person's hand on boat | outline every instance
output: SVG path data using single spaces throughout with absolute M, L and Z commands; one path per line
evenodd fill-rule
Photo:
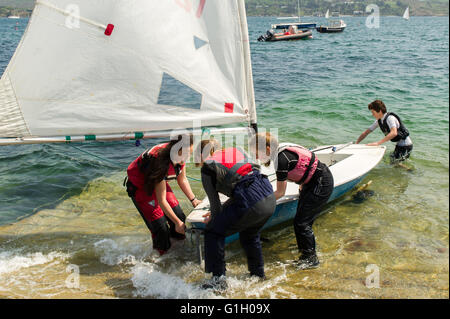
M 192 205 L 195 209 L 200 203 L 201 205 L 202 201 L 197 199 L 194 199 L 192 202 Z
M 180 234 L 185 235 L 185 231 L 186 227 L 185 223 L 184 223 L 181 221 L 178 222 L 180 223 L 176 223 L 175 226 L 175 231 Z
M 211 218 L 211 212 L 208 212 L 201 217 L 204 217 L 204 219 L 203 223 L 208 224 L 210 222 Z
M 377 142 L 373 142 L 375 143 L 369 143 L 365 145 L 367 146 L 379 146 L 379 143 Z

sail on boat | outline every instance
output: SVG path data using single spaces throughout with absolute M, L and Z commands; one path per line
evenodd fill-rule
M 408 20 L 410 19 L 409 8 L 410 7 L 407 7 L 403 15 L 403 19 Z
M 243 0 L 212 2 L 205 4 L 205 0 L 191 1 L 172 0 L 159 2 L 140 0 L 127 1 L 73 0 L 38 0 L 24 35 L 0 81 L 0 145 L 75 141 L 128 139 L 138 137 L 146 138 L 161 135 L 161 131 L 192 128 L 194 121 L 201 121 L 202 126 L 215 126 L 238 123 L 256 124 L 256 116 L 245 5 Z M 148 32 L 162 29 L 174 32 Z M 224 37 L 219 31 L 225 29 L 228 35 Z
M 37 0 L 27 28 L 8 66 L 0 80 L 0 145 L 91 141 L 98 140 L 126 140 L 170 136 L 172 131 L 191 128 L 201 121 L 202 128 L 230 124 L 242 126 L 222 130 L 249 132 L 250 127 L 256 128 L 257 122 L 247 23 L 244 0 L 212 1 L 201 0 L 193 1 L 172 0 L 168 1 L 127 0 L 117 1 L 89 0 Z M 319 148 L 315 151 L 318 158 L 330 167 L 335 183 L 332 198 L 338 198 L 350 190 L 374 168 L 383 157 L 386 148 L 346 144 Z M 266 226 L 271 226 L 292 218 L 298 199 L 298 186 L 293 184 L 288 186 L 287 195 L 279 200 L 273 217 Z M 208 201 L 204 200 L 201 207 L 189 214 L 187 221 L 201 226 L 203 210 L 208 208 Z M 274 166 L 264 169 L 264 173 L 274 178 Z
M 325 17 L 327 20 L 330 16 L 329 11 L 329 8 L 326 12 Z

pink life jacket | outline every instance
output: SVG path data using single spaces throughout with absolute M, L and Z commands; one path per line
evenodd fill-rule
M 235 148 L 232 147 L 216 152 L 205 160 L 204 167 L 215 173 L 216 179 L 216 190 L 221 193 L 225 194 L 226 196 L 231 197 L 234 189 L 240 179 L 250 173 L 255 169 L 259 169 L 259 165 L 251 162 L 245 152 Z
M 293 144 L 287 144 L 289 145 L 280 146 L 278 149 L 278 154 L 283 151 L 286 150 L 290 151 L 298 155 L 298 161 L 296 167 L 292 170 L 288 172 L 288 180 L 296 183 L 300 185 L 308 183 L 311 179 L 315 172 L 319 162 L 314 153 L 301 146 Z

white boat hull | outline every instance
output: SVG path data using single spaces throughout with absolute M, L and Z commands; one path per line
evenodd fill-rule
M 361 145 L 351 145 L 344 147 L 346 145 L 335 145 L 337 151 L 333 152 L 333 146 L 327 146 L 319 147 L 318 149 L 327 148 L 315 153 L 319 160 L 324 163 L 329 167 L 334 179 L 334 191 L 327 202 L 332 202 L 347 193 L 363 180 L 366 175 L 380 162 L 384 155 L 385 151 L 385 146 L 372 147 Z M 299 192 L 297 183 L 288 183 L 286 191 L 286 195 L 278 200 L 276 210 L 272 216 L 264 226 L 263 229 L 269 228 L 289 220 L 293 219 L 296 213 Z M 204 214 L 209 210 L 209 203 L 207 197 L 187 218 L 187 222 L 191 223 L 194 228 L 204 228 L 205 224 L 202 223 Z M 276 189 L 276 178 L 274 168 L 272 164 L 270 167 L 262 167 L 262 173 L 268 175 L 274 189 Z M 232 242 L 238 238 L 238 234 L 227 237 L 226 242 Z M 228 198 L 221 196 L 222 203 Z

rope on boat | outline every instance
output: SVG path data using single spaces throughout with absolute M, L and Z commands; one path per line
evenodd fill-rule
M 78 151 L 85 154 L 98 159 L 102 161 L 107 162 L 113 165 L 117 168 L 122 169 L 126 169 L 126 167 L 124 165 L 117 162 L 103 157 L 90 152 L 82 149 L 70 143 L 69 144 L 69 145 Z M 199 179 L 188 176 L 187 175 L 187 179 L 192 181 L 201 182 L 201 180 Z M 139 146 L 146 147 L 140 143 L 136 142 L 136 146 Z

